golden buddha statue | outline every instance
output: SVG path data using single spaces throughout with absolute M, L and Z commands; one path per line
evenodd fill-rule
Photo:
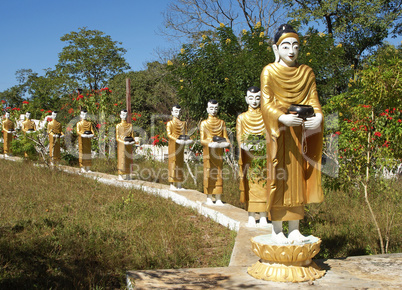
M 82 172 L 91 172 L 90 168 L 91 164 L 91 140 L 94 136 L 94 131 L 91 121 L 86 120 L 87 116 L 87 110 L 82 110 L 80 115 L 81 121 L 77 123 L 77 130 L 79 145 L 79 162 Z
M 3 139 L 3 151 L 5 155 L 6 156 L 12 155 L 11 154 L 11 142 L 13 138 L 13 134 L 15 131 L 14 123 L 9 119 L 11 113 L 7 112 L 5 114 L 5 119 L 2 123 Z
M 207 196 L 207 200 L 206 204 L 213 205 L 212 199 L 212 195 L 215 194 L 215 205 L 223 205 L 221 198 L 223 183 L 222 175 L 223 159 L 223 148 L 229 147 L 228 137 L 225 122 L 217 117 L 219 106 L 218 102 L 215 100 L 210 100 L 208 103 L 207 111 L 209 115 L 207 119 L 201 122 L 200 127 L 200 141 L 203 146 L 204 178 L 204 192 Z
M 127 122 L 127 110 L 121 110 L 120 116 L 121 122 L 116 125 L 116 130 L 117 152 L 117 162 L 118 160 L 117 166 L 119 178 L 121 180 L 127 179 L 128 181 L 130 178 L 130 174 L 131 166 L 133 163 L 133 144 L 135 144 L 133 131 L 132 124 Z M 124 179 L 123 175 L 126 175 Z
M 247 226 L 252 227 L 256 226 L 255 214 L 256 212 L 260 213 L 259 227 L 268 226 L 266 211 L 268 198 L 266 188 L 264 185 L 265 177 L 259 176 L 255 178 L 263 178 L 259 180 L 248 179 L 248 172 L 254 157 L 252 148 L 259 145 L 246 142 L 249 136 L 255 136 L 264 137 L 265 129 L 260 107 L 261 97 L 261 92 L 259 88 L 253 86 L 248 89 L 245 99 L 248 106 L 248 110 L 238 116 L 236 123 L 236 135 L 238 143 L 240 147 L 239 161 L 239 169 L 240 183 L 239 187 L 240 191 L 240 201 L 246 204 L 246 209 L 248 212 L 249 217 Z M 258 142 L 265 142 L 262 140 Z
M 304 205 L 308 203 L 318 203 L 323 201 L 323 195 L 321 187 L 321 162 L 323 138 L 323 116 L 316 89 L 315 76 L 311 68 L 297 63 L 300 42 L 297 34 L 290 25 L 285 24 L 280 27 L 275 35 L 273 48 L 276 58 L 276 62 L 266 65 L 261 74 L 261 89 L 262 93 L 261 106 L 262 114 L 267 133 L 267 179 L 268 201 L 267 211 L 273 225 L 272 239 L 280 243 L 303 242 L 307 240 L 299 231 L 299 220 L 304 217 Z M 304 120 L 297 114 L 288 113 L 291 104 L 311 105 L 314 109 L 315 115 Z M 289 233 L 287 238 L 284 234 L 282 228 L 282 221 L 289 221 Z
M 167 123 L 166 127 L 167 131 L 168 143 L 168 180 L 170 183 L 170 188 L 174 190 L 178 189 L 182 189 L 181 184 L 184 180 L 183 175 L 184 153 L 185 144 L 186 145 L 193 143 L 193 141 L 188 138 L 187 133 L 187 123 L 180 120 L 181 107 L 179 105 L 175 105 L 172 109 L 172 120 Z
M 47 131 L 49 138 L 49 153 L 51 160 L 52 164 L 59 161 L 60 159 L 60 148 L 61 138 L 65 137 L 64 136 L 64 132 L 63 134 L 62 129 L 61 123 L 56 120 L 57 116 L 57 111 L 53 111 L 51 116 L 52 120 L 52 121 L 48 122 L 47 127 Z
M 25 115 L 25 119 L 22 123 L 22 125 L 21 130 L 25 133 L 30 133 L 36 131 L 36 126 L 35 122 L 30 119 L 31 115 L 31 112 L 27 111 Z
M 25 119 L 21 124 L 21 129 L 24 134 L 24 135 L 35 132 L 36 130 L 36 126 L 35 122 L 30 119 L 31 113 L 32 112 L 27 111 L 25 114 Z M 25 157 L 29 157 L 28 156 L 27 152 L 24 152 Z

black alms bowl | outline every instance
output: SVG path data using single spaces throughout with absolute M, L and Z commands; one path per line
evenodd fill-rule
M 181 135 L 177 138 L 180 140 L 186 140 L 184 141 L 189 140 L 190 140 L 189 136 L 187 135 Z
M 221 143 L 222 142 L 226 142 L 226 138 L 218 136 L 213 136 L 212 141 L 215 142 Z
M 314 109 L 311 105 L 292 104 L 289 108 L 289 113 L 295 114 L 299 114 L 297 115 L 304 120 L 307 118 L 315 116 Z
M 135 140 L 130 136 L 128 136 L 124 138 L 124 141 L 127 142 L 132 142 Z
M 89 135 L 93 133 L 90 131 L 85 131 L 84 134 Z

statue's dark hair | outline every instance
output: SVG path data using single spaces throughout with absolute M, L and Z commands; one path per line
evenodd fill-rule
M 212 99 L 207 102 L 213 104 L 218 104 L 218 101 L 214 99 Z
M 176 104 L 172 106 L 172 110 L 174 108 L 181 109 L 181 106 L 177 104 Z
M 288 33 L 292 32 L 297 34 L 297 33 L 293 28 L 291 25 L 287 24 L 282 24 L 277 30 L 277 31 L 274 36 L 274 43 L 277 43 L 279 39 L 284 33 Z
M 54 112 L 53 110 L 53 113 L 57 113 L 59 112 L 55 110 Z
M 128 112 L 127 109 L 123 109 L 119 112 Z
M 81 112 L 87 113 L 87 110 L 85 109 L 81 109 Z
M 256 93 L 260 92 L 260 88 L 255 86 L 252 86 L 250 87 L 246 90 L 252 93 Z
M 31 112 L 30 111 L 26 111 L 26 113 L 30 113 L 31 115 Z

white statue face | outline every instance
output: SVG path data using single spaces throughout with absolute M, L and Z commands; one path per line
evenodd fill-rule
M 85 120 L 87 117 L 87 112 L 85 112 L 81 111 L 80 116 L 81 119 Z
M 214 104 L 208 103 L 207 111 L 209 115 L 216 116 L 218 113 L 219 108 L 219 104 Z
M 275 49 L 279 56 L 279 63 L 283 65 L 288 67 L 292 67 L 296 65 L 296 61 L 298 57 L 299 53 L 299 44 L 297 39 L 293 37 L 288 37 L 283 40 L 279 45 L 279 46 L 274 45 L 274 51 Z
M 245 96 L 246 103 L 254 109 L 258 108 L 260 106 L 261 100 L 261 92 L 256 93 L 252 93 L 248 91 L 247 94 L 246 98 Z
M 10 117 L 10 113 L 8 112 L 6 112 L 5 115 L 6 118 L 9 118 Z
M 128 112 L 121 111 L 120 116 L 121 120 L 127 120 L 127 118 Z
M 25 114 L 26 118 L 26 119 L 30 119 L 31 115 L 32 114 L 28 112 Z
M 178 118 L 180 117 L 181 109 L 176 107 L 173 107 L 172 109 L 172 113 L 171 111 L 172 116 Z
M 57 116 L 57 113 L 54 112 L 53 111 L 51 116 L 53 120 L 55 120 Z

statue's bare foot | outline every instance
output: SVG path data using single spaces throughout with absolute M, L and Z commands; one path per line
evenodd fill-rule
M 86 171 L 84 167 L 82 167 L 81 170 L 82 173 L 86 173 Z
M 118 180 L 119 180 L 123 181 L 124 179 L 122 175 L 120 175 L 118 176 Z
M 262 227 L 265 228 L 269 226 L 268 221 L 267 223 L 267 218 L 265 217 L 261 217 L 259 220 L 259 222 L 258 227 Z
M 245 225 L 248 227 L 256 227 L 256 221 L 254 216 L 249 216 L 248 221 L 249 222 Z
M 289 242 L 285 235 L 281 232 L 277 234 L 274 233 L 276 232 L 272 232 L 272 240 L 274 243 L 281 244 L 289 244 Z
M 172 183 L 170 186 L 171 191 L 172 190 L 177 190 L 176 185 L 175 187 Z
M 215 205 L 218 206 L 224 206 L 224 205 L 221 200 L 216 200 Z
M 214 204 L 211 198 L 207 198 L 206 205 L 214 205 Z
M 289 232 L 288 238 L 289 242 L 294 243 L 292 242 L 301 243 L 309 241 L 309 239 L 301 234 L 299 230 L 293 230 L 290 234 Z

